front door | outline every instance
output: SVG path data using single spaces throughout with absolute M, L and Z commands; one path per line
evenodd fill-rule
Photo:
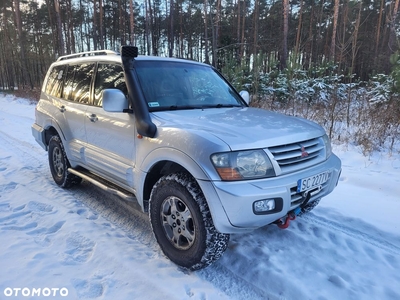
M 102 63 L 99 62 L 94 85 L 94 90 L 93 105 L 88 107 L 85 113 L 85 122 L 86 138 L 87 142 L 85 150 L 85 163 L 89 168 L 110 179 L 133 188 L 133 177 L 135 165 L 135 124 L 134 115 L 130 113 L 112 113 L 104 111 L 102 107 L 102 90 L 109 88 L 116 88 L 122 90 L 126 95 L 126 89 L 122 67 L 118 64 Z

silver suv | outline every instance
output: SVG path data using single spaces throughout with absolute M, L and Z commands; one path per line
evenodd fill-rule
M 341 161 L 332 153 L 329 139 L 320 126 L 307 120 L 249 107 L 249 95 L 246 91 L 239 93 L 211 66 L 197 62 L 168 58 L 137 56 L 137 47 L 123 46 L 120 54 L 110 51 L 87 52 L 61 57 L 49 68 L 36 109 L 36 120 L 32 127 L 32 133 L 36 140 L 48 153 L 50 169 L 55 182 L 65 189 L 86 180 L 125 199 L 137 201 L 143 210 L 148 212 L 154 234 L 164 254 L 178 265 L 193 270 L 206 267 L 221 256 L 227 247 L 230 233 L 246 232 L 273 223 L 285 229 L 295 216 L 310 210 L 337 185 L 341 170 Z

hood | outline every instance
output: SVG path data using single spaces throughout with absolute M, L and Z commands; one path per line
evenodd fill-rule
M 322 127 L 310 121 L 301 118 L 289 116 L 261 109 L 246 107 L 244 108 L 220 108 L 167 111 L 155 112 L 151 113 L 154 122 L 157 123 L 157 127 L 173 128 L 194 131 L 204 137 L 211 134 L 215 136 L 224 142 L 233 150 L 264 148 L 274 146 L 312 139 L 324 135 L 324 131 Z

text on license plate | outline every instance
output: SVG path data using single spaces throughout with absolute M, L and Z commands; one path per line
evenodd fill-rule
M 327 182 L 330 177 L 331 171 L 327 171 L 313 176 L 298 180 L 297 185 L 297 193 L 312 189 L 313 188 L 321 185 L 326 182 Z

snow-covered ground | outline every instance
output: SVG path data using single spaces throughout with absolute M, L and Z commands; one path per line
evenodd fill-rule
M 400 154 L 377 153 L 370 157 L 364 157 L 354 146 L 335 146 L 334 150 L 342 160 L 343 170 L 339 185 L 333 193 L 324 199 L 313 212 L 292 222 L 288 229 L 282 230 L 275 226 L 269 226 L 244 235 L 232 235 L 229 247 L 223 257 L 211 267 L 195 272 L 183 271 L 163 256 L 151 233 L 147 215 L 140 212 L 135 204 L 125 202 L 115 196 L 108 194 L 86 182 L 70 190 L 63 190 L 55 185 L 48 170 L 47 154 L 33 139 L 30 127 L 34 120 L 34 105 L 26 100 L 0 94 L 0 299 L 297 299 L 400 299 Z

